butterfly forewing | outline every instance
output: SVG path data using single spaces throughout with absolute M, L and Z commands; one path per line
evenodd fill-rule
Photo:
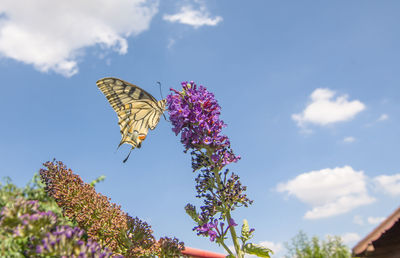
M 96 83 L 99 88 L 104 94 L 112 107 L 118 115 L 120 130 L 122 138 L 119 146 L 125 143 L 132 145 L 132 149 L 136 147 L 140 148 L 142 141 L 146 138 L 149 127 L 152 131 L 156 126 L 162 114 L 165 110 L 165 100 L 158 101 L 151 95 L 139 87 L 137 86 L 116 78 L 105 78 L 100 80 Z

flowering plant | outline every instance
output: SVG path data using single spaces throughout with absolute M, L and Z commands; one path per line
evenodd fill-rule
M 45 168 L 40 170 L 40 176 L 45 185 L 45 190 L 49 196 L 53 197 L 58 205 L 63 208 L 64 215 L 72 220 L 77 222 L 78 226 L 86 231 L 89 238 L 97 242 L 102 246 L 109 249 L 113 254 L 128 257 L 152 257 L 157 255 L 172 256 L 179 255 L 181 251 L 184 247 L 182 242 L 175 238 L 163 237 L 157 241 L 154 236 L 150 225 L 136 217 L 134 218 L 125 213 L 115 203 L 111 203 L 107 197 L 101 194 L 96 192 L 93 186 L 84 182 L 79 176 L 69 169 L 60 161 L 56 162 L 45 162 Z M 98 246 L 92 245 L 93 248 Z
M 175 238 L 163 237 L 156 240 L 150 226 L 145 222 L 137 218 L 133 218 L 121 210 L 119 206 L 110 202 L 108 198 L 96 192 L 94 186 L 105 178 L 100 177 L 88 184 L 69 169 L 61 162 L 52 161 L 44 164 L 45 168 L 40 170 L 40 175 L 35 175 L 31 182 L 23 189 L 16 187 L 8 178 L 4 186 L 0 181 L 0 257 L 139 257 L 178 257 L 185 246 Z
M 222 129 L 227 126 L 219 117 L 221 109 L 213 95 L 203 86 L 198 87 L 194 82 L 182 82 L 182 92 L 172 89 L 172 93 L 167 96 L 167 102 L 168 110 L 175 134 L 181 134 L 181 141 L 185 148 L 184 152 L 191 151 L 193 172 L 198 172 L 196 179 L 197 198 L 203 199 L 204 205 L 200 207 L 200 214 L 193 205 L 187 204 L 185 208 L 186 212 L 197 224 L 194 228 L 198 235 L 208 237 L 223 247 L 228 252 L 230 257 L 244 257 L 244 253 L 255 254 L 260 257 L 268 257 L 272 250 L 246 242 L 253 236 L 254 229 L 249 229 L 246 219 L 243 223 L 240 238 L 236 232 L 236 223 L 232 217 L 232 212 L 235 208 L 243 206 L 247 207 L 254 202 L 246 197 L 245 191 L 247 186 L 242 186 L 239 176 L 224 168 L 229 164 L 236 162 L 241 158 L 232 151 L 229 138 L 222 134 Z M 229 231 L 232 239 L 236 255 L 229 249 L 225 242 Z
M 59 218 L 51 211 L 41 211 L 37 200 L 29 200 L 19 197 L 13 200 L 13 204 L 10 203 L 3 207 L 0 214 L 0 255 L 6 257 L 18 257 L 22 256 L 31 257 L 54 257 L 58 256 L 71 257 L 111 257 L 112 253 L 105 248 L 103 248 L 96 242 L 90 239 L 86 240 L 83 230 L 76 227 L 73 228 L 67 225 L 57 225 L 64 220 Z

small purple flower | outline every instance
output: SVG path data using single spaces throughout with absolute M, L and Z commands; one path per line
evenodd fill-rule
M 205 137 L 203 141 L 205 143 L 203 144 L 209 145 L 213 142 L 211 137 L 207 136 L 208 137 Z
M 212 222 L 206 223 L 201 226 L 196 227 L 193 229 L 198 231 L 198 235 L 202 235 L 209 236 L 211 241 L 213 242 L 213 241 L 220 236 L 220 232 L 217 226 L 218 226 L 218 220 L 216 219 Z
M 29 205 L 35 206 L 35 208 L 38 204 L 38 200 L 29 200 L 25 202 Z
M 233 226 L 234 227 L 239 225 L 235 223 L 234 219 L 230 218 L 229 221 L 229 227 Z
M 43 252 L 43 247 L 39 245 L 37 246 L 36 247 L 36 253 L 40 254 L 41 253 Z
M 210 237 L 210 241 L 213 241 L 211 242 L 215 241 L 216 237 L 217 239 L 217 233 L 214 231 L 210 230 L 208 233 Z

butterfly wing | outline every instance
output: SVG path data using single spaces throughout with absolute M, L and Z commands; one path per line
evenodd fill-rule
M 106 97 L 112 107 L 118 115 L 120 130 L 122 138 L 119 146 L 125 143 L 132 145 L 132 148 L 140 148 L 142 141 L 146 138 L 149 127 L 152 131 L 156 127 L 162 114 L 165 110 L 166 100 L 157 101 L 153 96 L 137 86 L 117 78 L 104 78 L 99 80 L 96 84 Z

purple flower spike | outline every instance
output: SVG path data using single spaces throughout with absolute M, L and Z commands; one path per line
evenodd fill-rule
M 210 150 L 214 153 L 211 160 L 215 166 L 221 168 L 233 162 L 237 162 L 241 157 L 235 156 L 230 148 L 230 142 L 227 136 L 223 135 L 221 132 L 226 125 L 219 117 L 221 109 L 213 94 L 208 91 L 204 86 L 197 87 L 196 83 L 192 82 L 182 82 L 183 91 L 181 92 L 171 89 L 172 93 L 167 96 L 167 102 L 168 110 L 175 134 L 181 133 L 181 142 L 184 144 L 186 151 L 190 149 L 198 150 L 205 149 Z
M 228 226 L 221 221 L 231 217 L 230 212 L 236 208 L 242 206 L 246 207 L 253 202 L 248 199 L 245 193 L 246 186 L 242 186 L 237 175 L 224 168 L 228 164 L 239 161 L 240 156 L 236 156 L 231 148 L 231 144 L 229 139 L 226 135 L 222 134 L 222 129 L 227 125 L 219 118 L 221 109 L 213 94 L 208 91 L 204 86 L 197 86 L 193 81 L 181 83 L 183 88 L 181 92 L 171 89 L 171 94 L 167 96 L 167 104 L 170 120 L 173 126 L 172 130 L 176 135 L 180 134 L 181 138 L 181 142 L 185 148 L 184 152 L 191 151 L 192 159 L 192 170 L 199 173 L 195 179 L 196 183 L 197 198 L 203 198 L 204 205 L 200 207 L 201 211 L 199 214 L 193 205 L 189 204 L 185 207 L 186 213 L 198 224 L 193 230 L 197 231 L 197 235 L 209 237 L 210 241 L 215 241 L 219 244 L 223 243 L 226 238 L 227 231 L 231 229 L 232 237 L 236 236 L 235 231 L 236 222 L 232 219 L 227 220 Z M 236 245 L 235 250 L 239 250 Z

